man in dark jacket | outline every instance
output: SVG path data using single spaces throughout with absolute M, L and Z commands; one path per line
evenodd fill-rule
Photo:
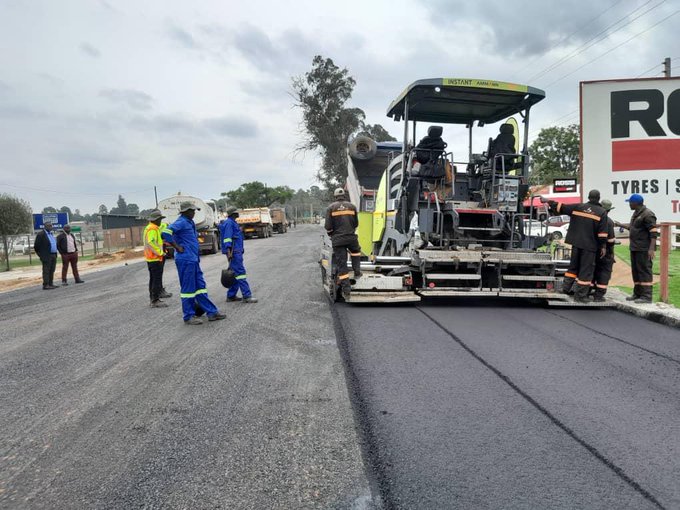
M 549 201 L 552 210 L 559 214 L 565 214 L 571 217 L 570 225 L 567 232 L 566 243 L 572 245 L 569 269 L 565 274 L 562 291 L 569 294 L 574 290 L 575 301 L 586 302 L 594 275 L 596 258 L 606 256 L 607 230 L 607 213 L 599 204 L 600 192 L 592 189 L 589 193 L 587 203 L 568 205 L 553 201 Z M 572 289 L 575 283 L 577 289 Z
M 46 222 L 43 229 L 35 235 L 34 250 L 40 259 L 42 264 L 43 290 L 49 290 L 57 288 L 53 284 L 53 280 L 56 267 L 57 253 L 57 243 L 52 231 L 52 223 Z
M 634 286 L 633 295 L 625 299 L 639 303 L 651 303 L 653 291 L 653 276 L 652 269 L 656 248 L 656 242 L 659 232 L 656 222 L 656 215 L 644 205 L 644 198 L 638 194 L 633 194 L 627 200 L 633 213 L 630 224 L 624 224 L 617 223 L 615 225 L 628 229 L 630 245 L 631 267 Z
M 593 300 L 597 302 L 601 302 L 605 301 L 605 296 L 615 261 L 614 247 L 616 242 L 614 225 L 614 221 L 609 216 L 609 211 L 614 208 L 611 201 L 605 199 L 600 202 L 602 207 L 607 213 L 607 239 L 606 252 L 605 256 L 597 259 L 595 269 L 593 284 L 594 288 L 593 293 Z
M 78 247 L 75 237 L 71 232 L 71 228 L 68 224 L 63 227 L 63 232 L 57 236 L 57 247 L 62 259 L 62 272 L 61 276 L 62 282 L 62 286 L 67 286 L 67 276 L 69 264 L 71 265 L 72 271 L 76 284 L 85 283 L 80 278 L 77 266 L 78 260 Z
M 337 282 L 341 289 L 343 297 L 349 297 L 351 289 L 347 264 L 347 255 L 349 251 L 355 278 L 361 277 L 360 261 L 361 250 L 355 230 L 358 226 L 358 219 L 356 207 L 346 200 L 345 189 L 337 188 L 334 193 L 336 201 L 331 204 L 326 211 L 325 228 L 332 241 L 334 265 L 337 269 Z

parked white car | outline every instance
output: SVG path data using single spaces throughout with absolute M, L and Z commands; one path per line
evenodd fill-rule
M 548 235 L 551 240 L 560 240 L 566 237 L 569 223 L 564 223 L 560 225 L 555 225 L 548 222 L 542 222 L 538 220 L 527 220 L 525 223 L 525 231 L 528 236 L 541 236 Z

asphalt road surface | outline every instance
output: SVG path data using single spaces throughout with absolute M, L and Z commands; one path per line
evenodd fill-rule
M 136 264 L 86 275 L 86 284 L 49 291 L 33 288 L 0 294 L 0 508 L 46 508 L 411 509 L 486 508 L 617 509 L 680 508 L 680 332 L 614 311 L 553 309 L 496 301 L 435 301 L 412 306 L 329 306 L 321 291 L 317 257 L 320 229 L 311 225 L 268 239 L 246 241 L 246 268 L 259 304 L 226 303 L 218 281 L 224 258 L 210 255 L 202 260 L 211 296 L 230 320 L 185 327 L 176 297 L 169 309 L 148 309 L 146 265 Z M 170 261 L 165 271 L 168 290 L 178 292 L 174 266 Z
M 218 278 L 226 259 L 219 254 L 202 259 L 210 296 L 228 316 L 228 320 L 187 327 L 182 322 L 175 265 L 169 260 L 165 274 L 166 288 L 175 294 L 168 309 L 148 308 L 148 272 L 144 263 L 84 275 L 85 284 L 45 291 L 37 287 L 0 294 L 0 508 L 222 508 L 226 509 L 371 508 L 372 504 L 328 303 L 319 288 L 318 250 L 319 226 L 309 226 L 267 239 L 246 241 L 245 263 L 258 304 L 227 303 Z
M 471 508 L 629 509 L 680 508 L 680 331 L 610 310 L 574 310 L 537 308 L 513 303 L 449 301 L 398 307 L 336 306 L 341 348 L 351 370 L 350 377 L 368 446 L 366 455 L 387 508 L 422 509 Z

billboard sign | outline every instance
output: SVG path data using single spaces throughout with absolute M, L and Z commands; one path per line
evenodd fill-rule
M 680 78 L 655 79 L 646 79 L 581 82 L 580 87 L 581 119 L 582 179 L 584 193 L 591 189 L 599 189 L 603 198 L 611 199 L 616 208 L 611 214 L 617 220 L 629 219 L 630 211 L 625 199 L 635 192 L 644 196 L 646 205 L 655 212 L 659 222 L 680 222 Z
M 69 218 L 67 213 L 46 213 L 42 214 L 33 214 L 34 230 L 39 230 L 43 229 L 46 222 L 51 222 L 53 226 L 53 229 L 61 229 L 64 225 L 68 224 Z
M 553 193 L 575 193 L 577 190 L 577 180 L 571 178 L 567 179 L 553 179 Z

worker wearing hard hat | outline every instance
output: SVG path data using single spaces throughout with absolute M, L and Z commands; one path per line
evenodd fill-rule
M 163 242 L 161 235 L 162 231 L 160 227 L 162 219 L 165 218 L 159 210 L 153 210 L 148 217 L 149 222 L 143 232 L 144 246 L 144 254 L 149 273 L 149 284 L 150 306 L 153 308 L 160 308 L 169 306 L 161 300 L 163 264 L 164 259 Z
M 616 242 L 615 233 L 614 222 L 609 216 L 609 211 L 613 209 L 611 200 L 603 199 L 600 203 L 601 207 L 607 212 L 607 239 L 606 252 L 604 257 L 598 257 L 596 261 L 593 284 L 593 300 L 597 302 L 601 302 L 605 301 L 605 296 L 615 261 L 614 247 Z
M 347 255 L 349 251 L 355 278 L 361 277 L 360 262 L 361 250 L 355 230 L 358 226 L 358 217 L 356 207 L 346 200 L 346 194 L 344 189 L 338 187 L 334 192 L 335 201 L 327 208 L 325 220 L 325 228 L 332 241 L 334 263 L 337 268 L 337 282 L 345 298 L 349 297 L 351 290 L 350 276 L 347 265 Z
M 195 211 L 200 209 L 190 202 L 186 201 L 180 204 L 180 215 L 175 222 L 168 226 L 162 233 L 163 240 L 172 245 L 176 252 L 175 260 L 180 282 L 180 295 L 182 304 L 184 323 L 190 325 L 202 324 L 202 320 L 196 316 L 198 308 L 207 314 L 209 321 L 221 320 L 226 318 L 217 308 L 208 297 L 205 280 L 199 264 L 199 246 L 197 234 L 194 222 Z
M 244 265 L 244 243 L 243 234 L 238 223 L 236 221 L 239 215 L 238 211 L 236 207 L 229 207 L 227 210 L 228 217 L 220 224 L 220 233 L 222 240 L 222 253 L 226 255 L 229 261 L 229 264 L 235 276 L 235 283 L 229 287 L 226 298 L 227 302 L 243 301 L 245 303 L 257 303 L 258 300 L 252 296 L 251 290 L 247 280 L 247 274 Z M 240 289 L 242 297 L 236 297 Z

